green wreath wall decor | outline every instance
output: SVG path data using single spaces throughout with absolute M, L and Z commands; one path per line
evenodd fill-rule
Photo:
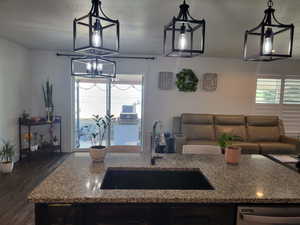
M 199 80 L 195 74 L 191 69 L 182 69 L 182 71 L 176 74 L 176 79 L 177 77 L 176 83 L 178 90 L 184 92 L 195 92 L 197 89 Z

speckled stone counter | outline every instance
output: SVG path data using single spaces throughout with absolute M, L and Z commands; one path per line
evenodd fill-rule
M 29 196 L 29 200 L 35 203 L 300 203 L 300 174 L 299 174 L 260 155 L 243 155 L 239 165 L 229 165 L 225 163 L 222 155 L 218 156 L 214 155 L 167 155 L 162 159 L 157 160 L 156 166 L 150 166 L 149 158 L 139 154 L 124 154 L 116 153 L 107 155 L 104 163 L 92 163 L 87 153 L 74 153 L 58 168 L 37 187 L 33 191 Z M 183 169 L 195 168 L 199 168 L 216 190 L 101 190 L 100 186 L 106 170 L 108 167 L 163 168 L 179 168 Z

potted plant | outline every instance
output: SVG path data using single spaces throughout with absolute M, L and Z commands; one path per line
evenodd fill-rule
M 108 127 L 109 127 L 114 116 L 112 115 L 107 115 L 103 117 L 101 117 L 98 115 L 93 115 L 93 121 L 94 121 L 98 131 L 90 133 L 90 137 L 92 145 L 89 152 L 91 157 L 93 161 L 103 161 L 106 153 L 106 146 L 102 145 L 104 139 L 107 133 Z
M 218 142 L 219 146 L 220 146 L 223 153 L 225 153 L 225 159 L 227 163 L 232 164 L 238 164 L 240 159 L 241 152 L 241 148 L 237 146 L 233 146 L 232 143 L 232 142 L 235 138 L 239 138 L 236 136 L 235 136 L 225 133 L 224 133 L 219 137 Z
M 48 80 L 47 80 L 45 85 L 42 86 L 43 94 L 44 98 L 44 102 L 47 114 L 47 122 L 52 122 L 53 120 L 54 115 L 53 114 L 54 110 L 53 97 L 53 84 Z
M 0 166 L 0 171 L 4 173 L 11 173 L 13 170 L 14 165 L 13 158 L 15 152 L 14 151 L 14 145 L 11 144 L 10 141 L 3 141 L 3 145 L 0 152 L 0 161 L 1 159 Z

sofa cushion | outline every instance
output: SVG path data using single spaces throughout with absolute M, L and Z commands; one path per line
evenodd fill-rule
M 203 124 L 201 125 L 209 124 L 213 125 L 213 115 L 203 114 L 190 114 L 186 113 L 188 114 L 182 114 L 181 120 L 182 124 Z
M 296 146 L 292 144 L 283 143 L 279 142 L 260 142 L 257 144 L 259 144 L 261 151 L 262 154 L 296 154 Z
M 239 141 L 245 141 L 246 139 L 246 130 L 245 125 L 243 126 L 239 126 L 221 125 L 216 125 L 216 137 L 218 140 L 220 136 L 224 133 L 229 134 L 237 137 L 234 137 L 234 140 Z
M 278 142 L 280 138 L 280 132 L 279 127 L 275 126 L 269 126 L 271 127 L 265 126 L 248 126 L 248 141 L 253 142 L 265 141 L 266 142 Z
M 215 118 L 215 124 L 218 125 L 245 125 L 245 116 L 241 115 L 216 115 Z
M 193 140 L 197 139 L 202 140 L 215 140 L 215 136 L 214 129 L 213 125 L 205 125 L 183 124 L 182 127 L 182 131 L 187 140 Z
M 246 118 L 248 127 L 249 126 L 278 126 L 279 124 L 279 120 L 278 116 L 247 116 Z
M 217 145 L 219 144 L 215 141 L 211 141 L 197 140 L 188 140 L 186 143 L 186 145 Z
M 237 146 L 242 148 L 242 154 L 258 154 L 260 153 L 260 149 L 258 144 L 257 143 L 241 142 L 233 142 L 232 144 L 233 146 Z

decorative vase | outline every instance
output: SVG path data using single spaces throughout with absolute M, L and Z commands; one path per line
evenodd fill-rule
M 240 147 L 236 147 L 230 146 L 232 147 L 227 147 L 225 151 L 225 161 L 229 164 L 238 164 L 240 160 L 241 153 L 241 149 Z
M 48 123 L 49 123 L 53 122 L 54 114 L 54 108 L 52 107 L 47 107 L 46 110 L 47 114 L 47 118 L 46 118 Z
M 14 162 L 1 162 L 0 165 L 0 172 L 5 173 L 11 173 L 13 170 L 14 166 Z
M 107 152 L 107 148 L 104 146 L 93 146 L 89 149 L 89 153 L 91 158 L 94 162 L 103 162 L 106 154 Z

